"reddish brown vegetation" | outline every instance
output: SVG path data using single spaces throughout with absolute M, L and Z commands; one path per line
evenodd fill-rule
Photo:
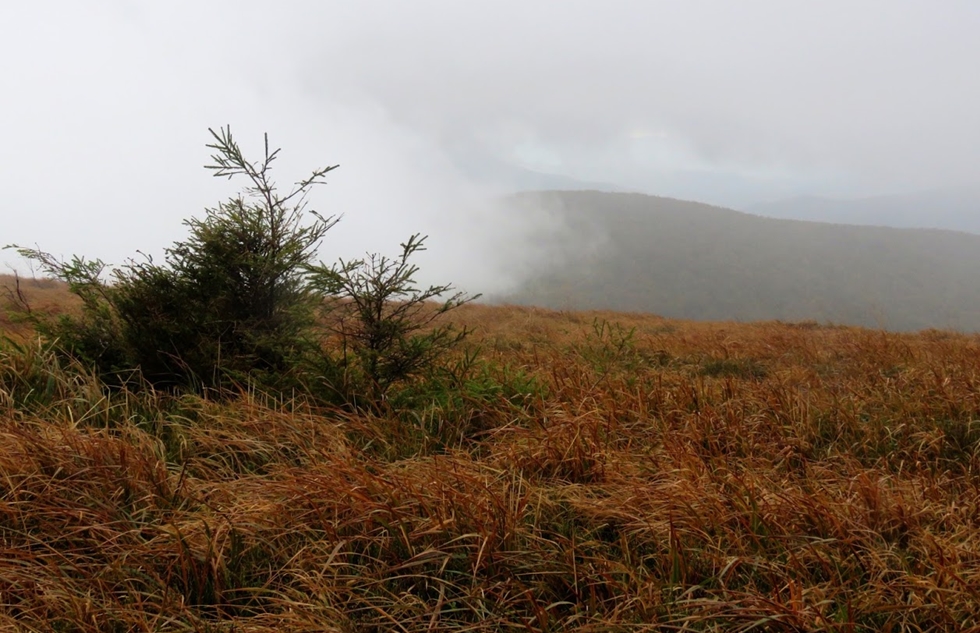
M 583 630 L 980 630 L 980 339 L 941 331 L 907 335 L 805 324 L 696 324 L 628 314 L 573 313 L 468 305 L 453 318 L 474 328 L 489 374 L 503 383 L 518 372 L 539 386 L 522 400 L 495 396 L 382 417 L 312 410 L 298 403 L 270 403 L 246 394 L 234 404 L 102 392 L 93 382 L 58 368 L 45 353 L 28 345 L 0 356 L 0 614 L 6 627 L 81 631 L 132 630 L 258 631 Z M 427 439 L 440 424 L 456 424 L 461 432 L 437 445 Z M 50 390 L 44 398 L 30 396 L 24 385 Z

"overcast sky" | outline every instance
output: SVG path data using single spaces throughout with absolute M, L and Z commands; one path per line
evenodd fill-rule
M 288 183 L 318 165 L 341 164 L 313 199 L 315 209 L 345 216 L 326 243 L 325 255 L 394 250 L 413 231 L 431 233 L 429 258 L 454 279 L 479 290 L 499 280 L 500 262 L 529 251 L 528 232 L 516 219 L 502 219 L 486 201 L 496 192 L 459 169 L 460 162 L 503 161 L 529 168 L 628 188 L 737 206 L 764 198 L 798 194 L 864 195 L 976 183 L 980 152 L 980 1 L 797 1 L 508 0 L 214 1 L 42 0 L 0 3 L 2 243 L 34 244 L 63 255 L 77 252 L 119 263 L 138 249 L 154 254 L 185 234 L 179 222 L 232 193 L 236 188 L 205 173 L 207 128 L 230 124 L 246 150 L 257 156 L 263 131 L 283 150 L 278 177 Z M 547 230 L 548 218 L 531 218 L 536 230 Z

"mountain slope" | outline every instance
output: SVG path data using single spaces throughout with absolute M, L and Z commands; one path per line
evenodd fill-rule
M 911 228 L 936 228 L 980 233 L 980 187 L 960 187 L 911 193 L 846 200 L 817 197 L 799 197 L 752 205 L 744 209 L 748 212 L 768 217 L 863 225 L 869 225 Z
M 516 213 L 550 213 L 561 229 L 538 237 L 552 264 L 531 272 L 523 286 L 500 300 L 560 308 L 602 308 L 659 313 L 665 316 L 707 320 L 815 320 L 905 330 L 935 327 L 980 331 L 980 236 L 948 231 L 849 226 L 766 218 L 701 204 L 643 195 L 587 191 L 522 194 L 510 198 Z

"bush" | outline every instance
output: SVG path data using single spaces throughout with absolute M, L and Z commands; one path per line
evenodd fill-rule
M 307 194 L 337 165 L 316 170 L 282 196 L 270 174 L 279 150 L 270 151 L 267 136 L 263 161 L 247 162 L 228 127 L 212 133 L 212 164 L 206 166 L 218 177 L 244 176 L 249 185 L 241 194 L 208 210 L 203 218 L 186 220 L 190 236 L 166 250 L 164 263 L 131 261 L 107 274 L 104 262 L 76 257 L 64 262 L 41 250 L 14 246 L 21 255 L 38 263 L 44 271 L 67 282 L 71 291 L 82 299 L 82 312 L 52 321 L 33 315 L 36 328 L 67 355 L 92 367 L 109 384 L 137 386 L 144 380 L 155 387 L 224 391 L 257 379 L 267 390 L 313 389 L 311 385 L 327 383 L 329 394 L 339 394 L 347 401 L 379 402 L 393 383 L 413 378 L 435 363 L 440 354 L 460 342 L 469 332 L 432 323 L 438 316 L 471 300 L 458 293 L 436 307 L 428 302 L 453 289 L 448 285 L 417 289 L 413 278 L 419 269 L 407 260 L 423 248 L 425 238 L 415 234 L 403 245 L 399 259 L 373 256 L 328 267 L 313 260 L 322 239 L 338 220 L 306 209 Z M 340 337 L 339 358 L 321 347 L 329 331 Z
M 256 374 L 275 375 L 288 372 L 311 342 L 309 335 L 320 298 L 304 278 L 323 236 L 338 220 L 312 213 L 316 221 L 305 225 L 307 194 L 334 166 L 316 170 L 282 197 L 269 173 L 280 150 L 270 151 L 266 137 L 264 160 L 254 165 L 245 159 L 229 128 L 212 133 L 213 164 L 208 166 L 217 177 L 245 176 L 249 184 L 242 194 L 207 211 L 204 218 L 185 221 L 191 236 L 167 249 L 165 265 L 133 261 L 112 271 L 108 282 L 103 279 L 104 263 L 76 257 L 65 263 L 40 250 L 18 248 L 20 254 L 39 263 L 44 270 L 68 282 L 72 291 L 84 300 L 81 317 L 65 316 L 56 323 L 37 323 L 42 333 L 59 340 L 65 352 L 93 364 L 101 375 L 119 383 L 120 372 L 138 370 L 145 379 L 158 386 L 180 386 L 207 389 L 223 388 Z
M 432 305 L 431 300 L 454 290 L 450 284 L 418 288 L 414 279 L 419 267 L 409 263 L 409 257 L 424 249 L 425 238 L 417 234 L 401 245 L 402 253 L 397 259 L 371 254 L 367 259 L 339 263 L 331 267 L 320 266 L 314 270 L 313 281 L 331 299 L 327 305 L 329 327 L 342 341 L 342 363 L 352 379 L 362 381 L 363 386 L 356 390 L 366 393 L 372 402 L 382 402 L 393 384 L 407 380 L 432 367 L 440 356 L 461 342 L 469 333 L 468 328 L 457 329 L 451 324 L 434 324 L 441 315 L 479 297 L 468 297 L 458 291 L 439 305 Z

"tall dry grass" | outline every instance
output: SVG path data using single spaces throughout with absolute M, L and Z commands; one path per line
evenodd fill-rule
M 66 284 L 53 279 L 0 274 L 0 334 L 16 338 L 29 334 L 30 328 L 20 316 L 25 312 L 24 304 L 29 310 L 45 314 L 57 314 L 78 308 L 79 304 L 78 300 L 68 292 Z
M 524 398 L 491 390 L 382 415 L 358 415 L 245 393 L 232 404 L 152 394 L 105 393 L 77 368 L 63 367 L 30 340 L 0 355 L 0 617 L 9 629 L 83 631 L 496 631 L 501 630 L 980 631 L 980 338 L 943 332 L 907 335 L 805 324 L 686 323 L 630 314 L 554 312 L 527 308 L 468 305 L 453 317 L 476 329 L 484 380 L 529 386 Z

